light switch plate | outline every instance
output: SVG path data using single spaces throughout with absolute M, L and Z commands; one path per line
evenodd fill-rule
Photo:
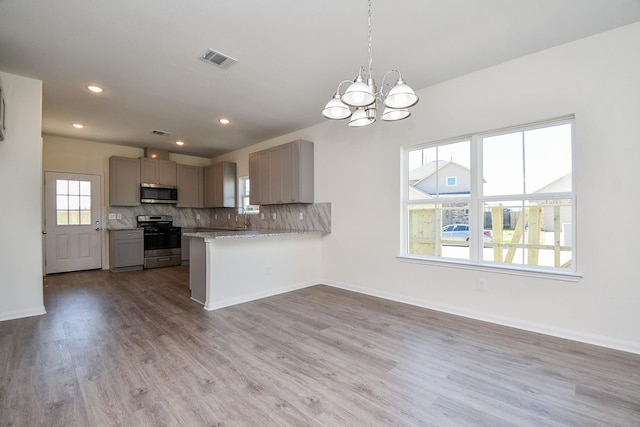
M 114 213 L 109 213 L 108 218 L 110 220 L 115 220 L 116 218 L 116 214 Z

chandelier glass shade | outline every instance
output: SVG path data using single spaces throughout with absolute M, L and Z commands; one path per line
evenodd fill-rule
M 368 23 L 369 35 L 368 40 L 369 44 L 368 55 L 368 74 L 365 74 L 364 67 L 361 67 L 354 81 L 344 80 L 338 86 L 335 94 L 322 111 L 322 115 L 326 118 L 336 120 L 350 118 L 348 126 L 355 127 L 365 126 L 376 121 L 377 103 L 379 102 L 385 106 L 382 116 L 383 121 L 397 121 L 409 117 L 411 114 L 408 109 L 417 103 L 419 99 L 411 87 L 406 84 L 398 70 L 391 70 L 384 75 L 379 92 L 372 75 L 371 10 L 371 0 L 368 0 Z M 397 73 L 398 78 L 392 86 L 385 83 L 387 77 L 392 73 Z M 342 94 L 341 88 L 345 82 L 349 84 Z

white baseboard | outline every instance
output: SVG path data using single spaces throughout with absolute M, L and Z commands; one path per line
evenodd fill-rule
M 9 312 L 0 313 L 0 321 L 3 321 L 23 318 L 28 317 L 42 315 L 47 313 L 44 306 L 28 310 L 24 310 Z
M 301 289 L 308 287 L 317 285 L 322 282 L 318 280 L 314 280 L 290 285 L 252 294 L 241 296 L 243 297 L 232 298 L 214 302 L 208 302 L 204 305 L 204 309 L 210 311 L 234 305 L 252 301 L 276 295 Z
M 369 289 L 338 282 L 326 281 L 319 282 L 330 286 L 355 292 L 424 308 L 500 325 L 584 343 L 613 349 L 636 354 L 640 354 L 640 343 L 622 340 L 598 335 L 588 334 L 573 330 L 551 327 L 544 325 L 523 321 L 516 319 L 467 310 L 440 304 L 434 304 L 427 301 L 410 298 L 397 294 L 382 292 L 373 292 Z

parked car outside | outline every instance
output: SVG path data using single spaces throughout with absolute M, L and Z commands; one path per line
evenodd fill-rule
M 450 224 L 442 228 L 442 240 L 463 241 L 468 241 L 470 234 L 470 229 L 469 224 Z M 483 233 L 483 238 L 485 242 L 489 242 L 492 240 L 492 236 L 491 231 L 485 229 Z

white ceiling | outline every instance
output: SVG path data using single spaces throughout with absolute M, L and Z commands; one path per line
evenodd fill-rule
M 143 147 L 161 148 L 185 154 L 211 157 L 325 121 L 319 113 L 341 80 L 354 78 L 360 65 L 367 63 L 367 0 L 226 0 L 150 0 L 0 0 L 0 71 L 43 80 L 43 134 Z M 409 85 L 416 90 L 511 59 L 640 20 L 640 0 L 373 0 L 373 68 L 378 85 L 387 69 L 398 68 Z M 239 60 L 225 71 L 197 59 L 209 47 Z M 95 83 L 107 89 L 102 95 L 91 95 L 84 86 Z M 223 115 L 233 122 L 223 127 L 216 122 Z M 171 132 L 169 136 L 151 135 L 153 129 Z M 79 131 L 70 126 L 77 121 L 87 126 Z M 173 142 L 182 138 L 187 144 L 179 148 Z

